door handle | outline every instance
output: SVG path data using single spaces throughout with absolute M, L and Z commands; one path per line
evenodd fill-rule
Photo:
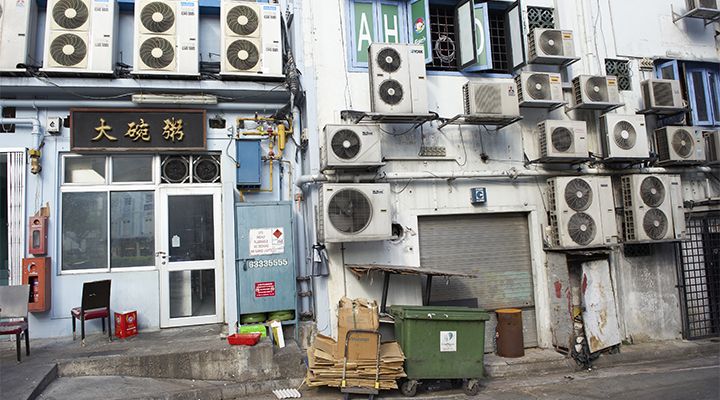
M 247 271 L 248 269 L 248 262 L 252 261 L 256 261 L 255 260 L 254 258 L 250 258 L 248 259 L 244 259 L 243 268 L 244 271 Z

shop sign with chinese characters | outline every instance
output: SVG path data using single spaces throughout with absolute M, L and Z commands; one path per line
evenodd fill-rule
M 71 151 L 81 152 L 100 151 L 118 151 L 122 150 L 137 151 L 197 151 L 206 149 L 206 110 L 176 109 L 70 109 Z

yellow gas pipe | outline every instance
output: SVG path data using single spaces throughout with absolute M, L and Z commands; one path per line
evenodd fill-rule
M 286 146 L 287 135 L 292 134 L 292 119 L 282 120 L 278 120 L 271 118 L 258 117 L 254 118 L 237 118 L 237 121 L 247 121 L 282 122 L 275 126 L 276 130 L 270 129 L 266 131 L 262 129 L 262 126 L 258 126 L 257 130 L 242 132 L 243 135 L 254 136 L 267 136 L 269 141 L 268 144 L 268 156 L 263 159 L 269 162 L 269 176 L 270 184 L 268 188 L 249 189 L 244 192 L 272 192 L 274 183 L 273 174 L 274 169 L 273 165 L 275 161 L 285 162 L 282 159 L 283 152 Z M 277 139 L 278 145 L 278 153 L 274 154 L 273 150 Z M 284 123 L 281 121 L 288 122 L 290 128 L 286 130 Z

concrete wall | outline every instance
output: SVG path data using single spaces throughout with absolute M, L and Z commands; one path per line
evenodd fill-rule
M 403 241 L 350 244 L 328 246 L 331 262 L 330 277 L 315 280 L 318 330 L 332 335 L 336 322 L 336 303 L 341 296 L 379 298 L 380 278 L 360 280 L 343 270 L 342 263 L 385 263 L 419 267 L 419 251 L 417 247 L 417 216 L 428 213 L 473 213 L 525 210 L 534 215 L 529 226 L 533 245 L 533 274 L 540 346 L 550 346 L 549 306 L 542 248 L 542 229 L 547 223 L 544 178 L 513 181 L 507 179 L 423 182 L 418 180 L 393 184 L 393 219 L 403 225 L 408 233 Z M 653 23 L 637 23 L 639 15 L 670 16 L 670 5 L 665 2 L 530 0 L 522 4 L 556 8 L 558 28 L 575 30 L 577 54 L 584 59 L 563 72 L 565 83 L 580 73 L 604 74 L 604 58 L 609 57 L 658 57 L 679 52 L 698 58 L 720 60 L 711 27 L 698 31 L 695 21 L 675 25 L 666 17 L 653 17 Z M 523 151 L 532 159 L 538 155 L 538 138 L 534 131 L 536 124 L 545 119 L 582 119 L 588 121 L 590 152 L 600 152 L 597 114 L 587 113 L 521 109 L 525 120 L 496 132 L 485 132 L 479 127 L 448 127 L 439 132 L 435 122 L 401 136 L 386 135 L 382 144 L 385 158 L 407 158 L 402 161 L 390 161 L 382 170 L 395 172 L 506 171 L 514 168 L 523 171 Z M 306 175 L 319 173 L 319 145 L 324 124 L 340 122 L 340 109 L 370 110 L 367 72 L 348 69 L 345 48 L 348 42 L 346 1 L 302 1 L 302 34 L 306 38 L 303 54 L 303 82 L 308 91 L 307 120 L 306 126 L 310 145 L 306 155 Z M 666 290 L 675 275 L 674 259 L 659 257 L 645 268 L 660 284 L 650 285 L 647 278 L 627 288 L 623 295 L 656 299 L 651 307 L 656 313 L 647 313 L 646 320 L 674 314 L 677 318 L 666 318 L 663 327 L 654 335 L 649 332 L 657 329 L 657 322 L 644 325 L 639 316 L 629 315 L 633 320 L 627 335 L 654 338 L 677 336 L 679 312 L 676 289 Z M 462 112 L 461 86 L 470 79 L 488 79 L 489 76 L 430 71 L 427 80 L 430 110 L 448 118 Z M 420 286 L 416 278 L 400 277 L 393 282 L 388 304 L 403 302 L 416 304 L 420 303 Z M 638 71 L 638 60 L 631 59 L 633 91 L 621 92 L 621 100 L 627 105 L 616 112 L 632 114 L 641 108 L 640 81 L 652 75 Z M 701 198 L 718 194 L 717 188 L 708 188 L 707 176 L 692 173 L 685 177 L 686 193 Z M 425 145 L 446 146 L 448 161 L 425 161 L 408 159 L 417 155 L 422 135 Z M 469 187 L 486 186 L 490 203 L 480 208 L 469 205 Z M 634 281 L 638 269 L 628 270 L 635 263 L 644 264 L 644 259 L 618 267 L 623 280 Z M 313 211 L 317 204 L 315 187 L 305 190 L 306 205 Z M 632 12 L 634 23 L 621 23 L 617 18 L 619 12 Z M 652 42 L 635 45 L 638 51 L 625 50 L 640 37 Z M 404 132 L 408 127 L 387 125 L 383 129 Z M 553 67 L 529 66 L 526 70 L 553 70 Z M 480 155 L 484 151 L 489 157 L 487 163 L 481 160 Z M 654 129 L 654 123 L 648 120 L 649 130 Z M 528 169 L 545 169 L 541 166 L 532 166 Z M 566 89 L 565 96 L 569 100 L 570 92 Z

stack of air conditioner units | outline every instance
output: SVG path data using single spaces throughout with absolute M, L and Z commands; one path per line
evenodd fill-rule
M 662 165 L 685 164 L 693 165 L 705 162 L 705 143 L 702 134 L 702 128 L 689 126 L 668 126 L 655 131 L 655 138 L 659 164 Z
M 404 44 L 373 43 L 369 47 L 369 65 L 371 100 L 371 110 L 376 113 L 397 114 L 424 114 L 428 113 L 425 61 L 424 49 L 422 45 Z
M 519 102 L 521 107 L 551 108 L 565 104 L 563 96 L 562 81 L 560 73 L 536 72 L 522 72 L 516 76 L 516 82 Z
M 551 247 L 562 248 L 572 248 L 606 246 L 617 243 L 617 226 L 611 181 L 610 177 L 595 176 L 591 177 L 560 177 L 548 179 L 548 192 L 550 225 L 552 233 L 551 241 Z
M 680 88 L 680 84 L 678 80 L 658 79 L 649 79 L 641 82 L 642 93 L 646 111 L 647 110 L 658 112 L 669 112 L 682 111 L 685 107 Z
M 381 133 L 379 125 L 370 124 L 336 125 L 328 124 L 324 129 L 324 142 L 321 148 L 321 170 L 354 169 L 368 169 L 381 166 L 382 162 Z
M 392 227 L 390 193 L 390 184 L 384 183 L 363 183 L 359 184 L 324 184 L 320 187 L 318 212 L 317 214 L 318 240 L 325 243 L 338 242 L 378 241 L 392 238 Z
M 134 56 L 133 75 L 198 75 L 199 71 L 198 46 L 198 0 L 138 0 L 135 6 L 135 19 Z
M 720 131 L 716 130 L 717 131 L 704 131 L 703 136 L 705 137 L 706 151 L 706 158 L 708 165 L 720 165 Z
M 528 41 L 529 63 L 546 64 L 556 64 L 561 65 L 576 59 L 575 54 L 573 35 L 572 31 L 568 30 L 534 28 L 528 36 Z
M 223 0 L 221 4 L 221 23 L 222 27 L 221 54 L 221 75 L 246 75 L 283 76 L 283 65 L 280 6 L 276 4 L 262 4 L 251 1 Z
M 575 107 L 585 109 L 597 109 L 601 110 L 621 106 L 619 94 L 618 82 L 616 76 L 603 76 L 579 75 L 573 79 L 573 94 L 575 101 Z
M 467 116 L 472 117 L 488 116 L 493 117 L 516 117 L 520 116 L 517 96 L 514 82 L 510 79 L 500 79 L 496 80 L 470 81 L 463 86 L 463 94 L 464 112 Z
M 0 71 L 8 72 L 25 70 L 16 68 L 18 64 L 31 64 L 30 60 L 34 51 L 35 34 L 37 18 L 36 3 L 34 1 L 0 0 Z
M 540 160 L 544 162 L 570 162 L 588 159 L 587 127 L 586 122 L 582 121 L 562 120 L 546 120 L 538 124 L 538 130 L 540 153 Z
M 114 46 L 117 34 L 117 4 L 115 0 L 49 0 L 47 10 L 44 49 L 43 71 L 50 72 L 103 74 L 112 74 L 114 70 L 115 51 Z
M 600 140 L 602 145 L 603 157 L 606 161 L 621 161 L 635 162 L 649 159 L 649 145 L 644 115 L 625 115 L 610 113 L 600 116 Z
M 639 175 L 621 176 L 624 222 L 624 234 L 626 242 L 639 242 L 683 239 L 685 235 L 685 218 L 680 177 L 676 175 Z

